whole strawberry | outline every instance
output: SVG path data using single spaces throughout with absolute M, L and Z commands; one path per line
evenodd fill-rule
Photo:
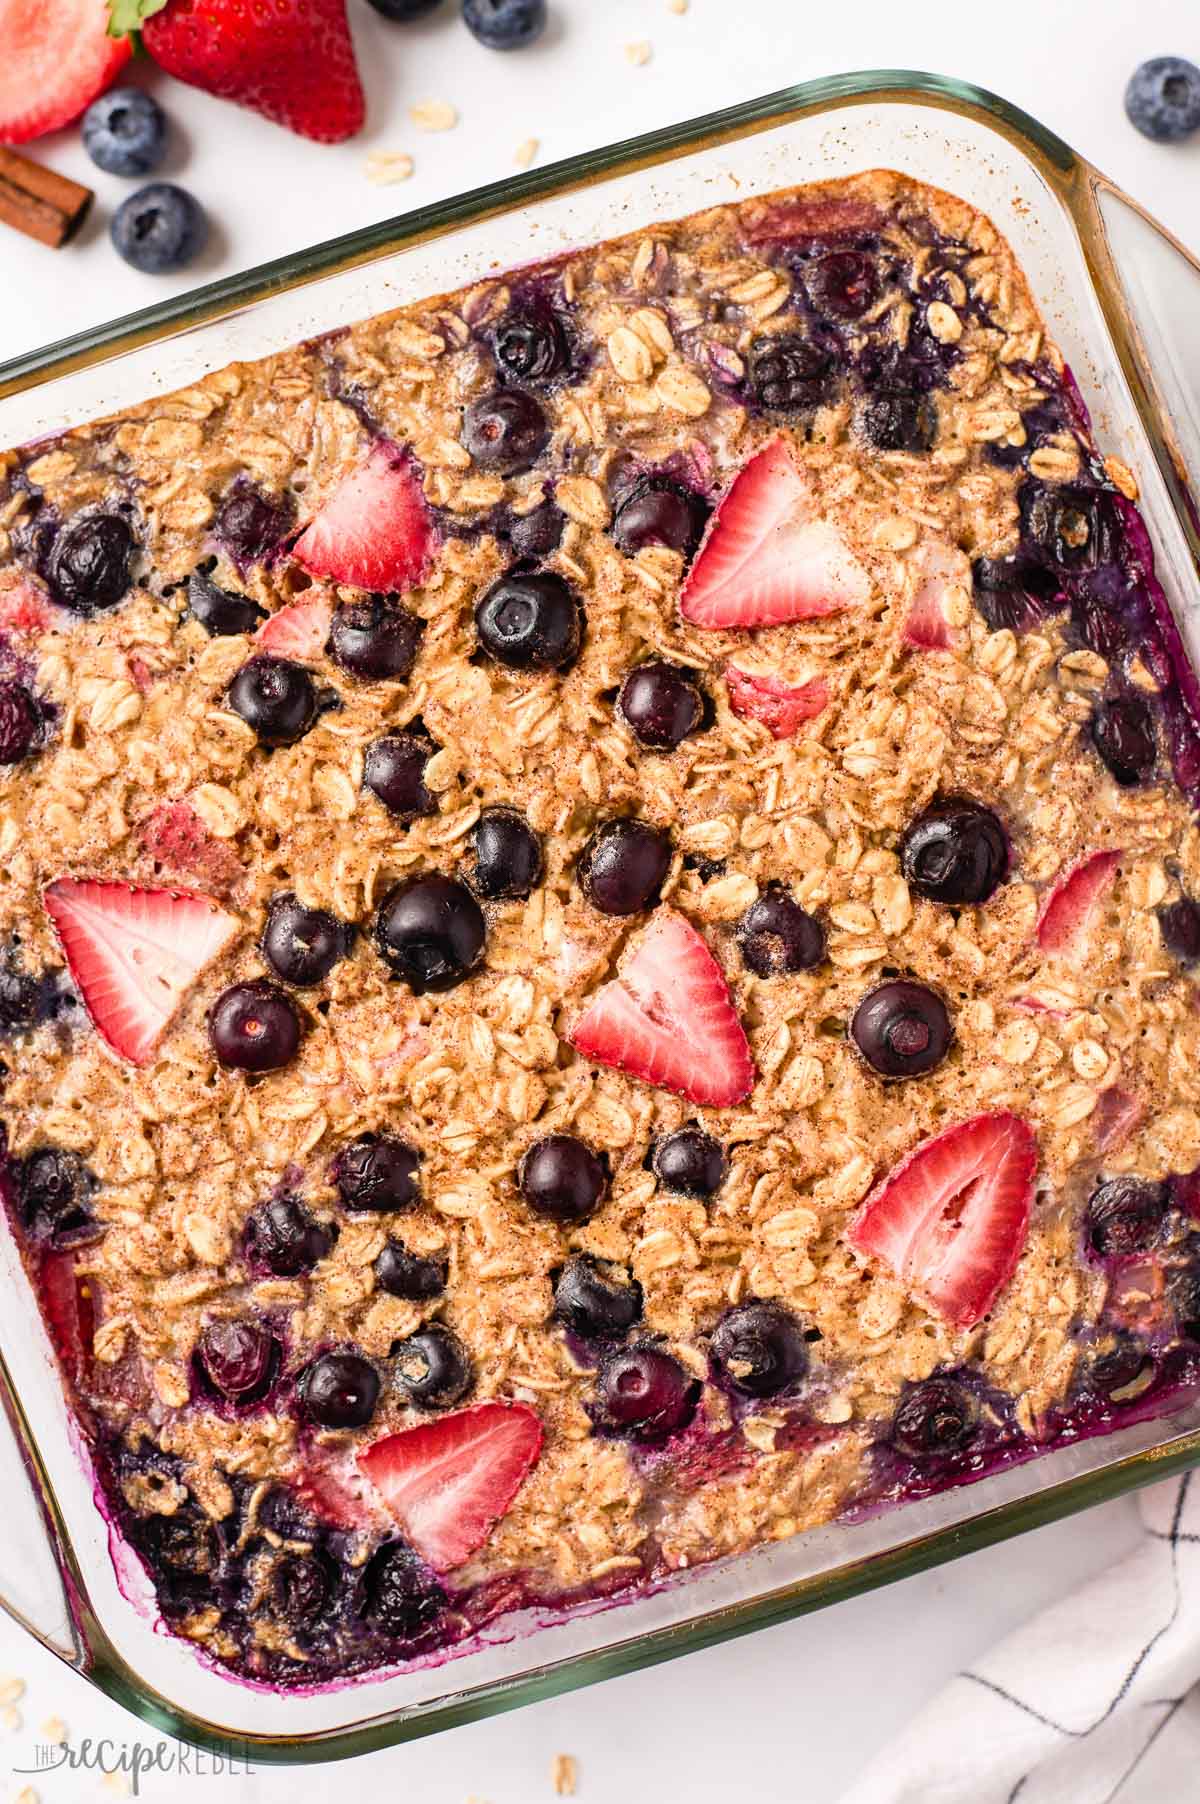
M 260 0 L 110 0 L 110 31 L 115 37 L 139 30 L 146 50 L 170 74 L 213 95 L 238 102 L 306 137 L 324 143 L 339 142 L 355 134 L 364 124 L 365 104 L 343 0 L 273 0 L 269 7 Z

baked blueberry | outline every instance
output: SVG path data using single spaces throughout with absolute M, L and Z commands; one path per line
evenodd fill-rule
M 1191 966 L 1200 960 L 1200 905 L 1189 898 L 1183 896 L 1180 900 L 1159 909 L 1158 916 L 1161 937 L 1166 948 L 1178 962 L 1185 966 Z
M 1090 1196 L 1085 1216 L 1085 1238 L 1090 1249 L 1101 1258 L 1120 1258 L 1148 1251 L 1161 1237 L 1169 1202 L 1167 1185 L 1125 1174 L 1101 1182 Z
M 579 858 L 578 875 L 581 888 L 589 904 L 605 915 L 626 916 L 652 909 L 660 898 L 662 885 L 670 868 L 672 851 L 669 834 L 637 819 L 619 818 L 600 825 L 590 837 Z
M 327 646 L 328 654 L 334 663 L 348 674 L 361 681 L 403 681 L 410 675 L 419 652 L 425 624 L 416 614 L 382 596 L 372 596 L 365 601 L 343 604 L 333 614 Z
M 892 1444 L 909 1458 L 917 1462 L 961 1451 L 975 1435 L 978 1421 L 978 1411 L 973 1399 L 963 1387 L 947 1377 L 935 1376 L 908 1387 L 894 1414 L 891 1431 Z
M 1086 1367 L 1085 1380 L 1088 1388 L 1111 1401 L 1121 1401 L 1114 1394 L 1124 1391 L 1144 1374 L 1149 1378 L 1154 1373 L 1147 1348 L 1132 1336 L 1122 1334 L 1114 1337 L 1112 1343 L 1089 1359 Z
M 74 516 L 56 534 L 46 563 L 45 576 L 55 599 L 70 610 L 87 617 L 117 605 L 130 589 L 136 546 L 131 526 L 122 513 L 98 511 Z
M 406 1542 L 384 1543 L 371 1558 L 364 1575 L 361 1611 L 366 1621 L 380 1633 L 394 1639 L 411 1641 L 428 1632 L 438 1620 L 447 1602 L 444 1593 Z
M 859 319 L 873 304 L 879 293 L 879 278 L 875 260 L 864 252 L 845 250 L 830 252 L 818 258 L 806 268 L 805 281 L 810 300 L 820 311 L 848 319 Z
M 281 988 L 267 980 L 255 980 L 230 986 L 219 996 L 210 1011 L 208 1024 L 210 1040 L 219 1063 L 228 1068 L 259 1074 L 287 1066 L 298 1050 L 302 1034 L 302 1020 L 294 1002 Z
M 727 1384 L 743 1395 L 759 1398 L 773 1396 L 796 1385 L 807 1373 L 809 1361 L 808 1347 L 801 1324 L 788 1308 L 775 1301 L 750 1300 L 727 1310 L 712 1335 L 711 1354 L 716 1371 Z
M 979 904 L 987 901 L 1007 876 L 1009 865 L 1008 839 L 1001 821 L 989 808 L 968 798 L 950 797 L 935 801 L 907 827 L 899 848 L 903 873 L 911 888 L 924 899 L 949 904 Z
M 695 491 L 663 475 L 655 475 L 638 480 L 617 505 L 611 530 L 614 543 L 621 552 L 630 557 L 648 546 L 660 546 L 690 557 L 698 547 L 711 510 L 708 502 Z
M 728 1170 L 726 1154 L 719 1142 L 692 1124 L 663 1137 L 655 1143 L 651 1157 L 652 1169 L 663 1187 L 672 1192 L 698 1198 L 705 1198 L 715 1194 L 724 1181 Z
M 974 605 L 992 631 L 1009 630 L 1017 634 L 1032 630 L 1056 605 L 1058 583 L 1055 575 L 1022 549 L 1003 558 L 979 557 L 972 566 Z
M 105 92 L 89 106 L 82 119 L 82 138 L 85 149 L 93 162 L 107 174 L 125 177 L 140 177 L 151 173 L 162 160 L 166 145 L 166 116 L 154 97 L 140 88 L 122 87 Z
M 263 955 L 275 974 L 284 982 L 297 987 L 312 987 L 321 984 L 338 962 L 346 956 L 353 942 L 354 930 L 327 910 L 303 906 L 291 891 L 271 898 L 262 939 Z
M 1176 55 L 1151 58 L 1136 69 L 1126 88 L 1125 107 L 1131 123 L 1148 138 L 1159 143 L 1180 142 L 1200 129 L 1200 67 Z
M 277 547 L 294 525 L 294 505 L 289 495 L 269 496 L 245 479 L 238 479 L 223 498 L 217 510 L 213 525 L 213 534 L 239 564 L 249 563 L 263 558 Z
M 1107 498 L 1099 492 L 1083 488 L 1044 484 L 1031 478 L 1023 482 L 1018 494 L 1022 547 L 1035 553 L 1053 570 L 1092 570 L 1109 560 L 1114 550 L 1114 518 Z
M 420 1199 L 418 1176 L 420 1156 L 410 1145 L 393 1135 L 368 1132 L 357 1137 L 340 1150 L 331 1168 L 331 1176 L 343 1207 L 350 1211 L 373 1212 L 399 1212 L 410 1208 Z
M 546 0 L 463 0 L 463 20 L 474 36 L 486 47 L 504 51 L 522 48 L 535 41 L 544 32 L 547 16 Z
M 849 1037 L 867 1064 L 882 1077 L 897 1079 L 923 1076 L 937 1067 L 945 1057 L 954 1036 L 950 1018 L 942 999 L 927 986 L 907 980 L 893 980 L 877 986 L 859 1001 L 850 1022 Z
M 395 1239 L 389 1239 L 375 1259 L 373 1269 L 377 1285 L 389 1295 L 416 1302 L 430 1301 L 444 1293 L 447 1284 L 448 1266 L 445 1258 L 426 1258 L 413 1253 Z
M 424 779 L 425 768 L 436 749 L 429 739 L 412 732 L 393 732 L 371 743 L 366 749 L 363 768 L 363 783 L 396 818 L 408 821 L 438 813 L 437 799 L 426 786 Z
M 188 598 L 189 612 L 211 636 L 236 636 L 253 633 L 266 617 L 264 610 L 246 596 L 222 589 L 201 569 L 192 572 L 188 582 Z
M 505 536 L 514 554 L 521 559 L 539 560 L 549 556 L 560 544 L 566 517 L 553 500 L 545 500 L 527 513 L 510 515 L 500 536 Z
M 12 766 L 23 761 L 32 751 L 41 723 L 40 713 L 28 689 L 16 679 L 0 679 L 0 765 Z
M 9 954 L 0 965 L 0 1032 L 15 1033 L 32 1027 L 49 1011 L 46 982 L 20 967 L 14 952 Z
M 460 1401 L 470 1389 L 475 1379 L 469 1355 L 461 1340 L 442 1324 L 434 1322 L 393 1346 L 396 1383 L 403 1399 L 420 1408 L 447 1408 Z
M 1167 1278 L 1166 1297 L 1175 1317 L 1178 1334 L 1189 1340 L 1200 1341 L 1200 1267 L 1193 1263 L 1174 1269 Z
M 497 662 L 515 670 L 564 670 L 574 663 L 582 641 L 583 610 L 575 594 L 561 577 L 550 571 L 513 571 L 492 584 L 475 608 L 475 623 L 481 649 Z
M 753 397 L 765 411 L 782 415 L 794 415 L 809 412 L 829 401 L 835 392 L 838 373 L 837 359 L 828 345 L 813 337 L 781 336 L 757 341 L 751 348 L 749 382 Z
M 30 1233 L 37 1239 L 64 1246 L 90 1236 L 96 1226 L 91 1210 L 91 1200 L 98 1187 L 97 1179 L 77 1152 L 52 1146 L 38 1147 L 14 1165 L 14 1180 L 21 1217 Z
M 306 1367 L 297 1380 L 297 1392 L 302 1406 L 309 1419 L 319 1427 L 329 1429 L 351 1429 L 365 1426 L 373 1416 L 380 1390 L 380 1377 L 374 1365 L 361 1355 L 347 1351 L 322 1353 Z
M 396 977 L 404 981 L 415 994 L 448 990 L 465 980 L 483 957 L 487 927 L 477 901 L 466 886 L 436 871 L 404 879 L 385 894 L 378 910 L 375 933 L 378 949 Z
M 247 1320 L 234 1318 L 210 1322 L 202 1330 L 197 1343 L 196 1356 L 205 1380 L 221 1397 L 243 1406 L 260 1400 L 270 1387 L 278 1367 L 279 1347 L 273 1335 L 265 1327 Z
M 252 658 L 235 674 L 228 692 L 229 705 L 252 729 L 261 743 L 271 748 L 294 744 L 309 731 L 317 719 L 319 710 L 316 689 L 309 672 L 301 665 L 291 660 L 263 654 Z
M 856 415 L 859 430 L 870 445 L 880 450 L 918 454 L 930 451 L 936 439 L 938 425 L 937 406 L 932 396 L 921 392 L 884 390 L 865 397 Z
M 506 377 L 521 383 L 541 383 L 550 381 L 563 371 L 568 361 L 568 348 L 562 324 L 549 308 L 535 313 L 511 312 L 500 322 L 493 336 L 494 354 Z
M 574 1136 L 556 1132 L 535 1142 L 524 1155 L 517 1169 L 517 1186 L 526 1203 L 534 1214 L 568 1225 L 586 1221 L 599 1207 L 608 1186 L 607 1162 Z
M 199 202 L 186 190 L 174 183 L 159 182 L 146 185 L 120 204 L 113 216 L 109 233 L 114 247 L 124 260 L 143 273 L 156 274 L 175 272 L 193 260 L 203 248 L 208 234 L 208 219 Z
M 212 1524 L 185 1509 L 170 1516 L 156 1516 L 138 1521 L 136 1535 L 155 1573 L 165 1571 L 192 1579 L 209 1581 L 220 1563 L 219 1544 Z
M 598 1423 L 604 1428 L 640 1442 L 662 1441 L 683 1429 L 693 1416 L 701 1386 L 670 1353 L 651 1343 L 642 1343 L 613 1350 L 603 1358 L 597 1377 Z
M 619 1338 L 642 1316 L 643 1301 L 642 1288 L 627 1269 L 582 1253 L 571 1255 L 560 1271 L 555 1282 L 553 1314 L 555 1319 L 585 1339 Z
M 617 710 L 642 746 L 657 750 L 674 750 L 685 738 L 701 729 L 705 714 L 704 696 L 692 670 L 656 658 L 635 666 L 625 678 L 617 698 Z
M 525 472 L 533 466 L 550 440 L 550 427 L 540 404 L 531 394 L 521 388 L 504 388 L 480 398 L 469 405 L 463 417 L 462 443 L 476 465 L 481 469 L 509 476 Z
M 482 811 L 471 836 L 475 862 L 468 874 L 468 881 L 478 895 L 488 900 L 523 899 L 529 895 L 541 879 L 543 868 L 543 854 L 539 837 L 516 809 L 499 806 Z
M 1117 783 L 1123 787 L 1132 787 L 1150 777 L 1157 760 L 1157 741 L 1152 713 L 1147 703 L 1139 697 L 1129 696 L 1099 701 L 1093 711 L 1089 729 L 1092 742 L 1101 759 Z
M 296 1196 L 282 1195 L 260 1204 L 247 1219 L 244 1237 L 245 1255 L 252 1268 L 281 1277 L 297 1277 L 307 1272 L 327 1255 L 333 1243 L 333 1233 L 316 1221 Z
M 308 1554 L 285 1554 L 275 1564 L 271 1577 L 271 1596 L 275 1612 L 284 1622 L 294 1627 L 305 1627 L 318 1620 L 326 1611 L 336 1590 L 336 1570 L 328 1557 L 318 1549 Z
M 822 924 L 796 901 L 781 883 L 773 881 L 767 884 L 743 916 L 739 925 L 739 940 L 744 964 L 759 977 L 768 978 L 781 974 L 805 971 L 819 965 L 826 956 L 826 935 Z

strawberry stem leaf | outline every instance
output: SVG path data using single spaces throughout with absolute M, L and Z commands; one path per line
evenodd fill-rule
M 168 0 L 109 0 L 108 36 L 119 38 L 136 33 L 145 20 L 164 9 Z

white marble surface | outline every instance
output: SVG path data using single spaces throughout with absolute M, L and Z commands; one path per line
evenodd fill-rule
M 525 56 L 502 59 L 478 49 L 455 23 L 453 0 L 418 28 L 389 28 L 360 0 L 348 0 L 370 89 L 371 128 L 359 142 L 333 150 L 311 146 L 186 88 L 155 83 L 178 126 L 169 172 L 203 197 L 217 228 L 200 274 L 206 279 L 506 173 L 521 140 L 537 136 L 546 160 L 827 72 L 866 66 L 922 67 L 973 79 L 1024 105 L 1097 161 L 1193 246 L 1200 245 L 1200 146 L 1164 151 L 1141 140 L 1126 124 L 1119 102 L 1127 72 L 1146 56 L 1177 50 L 1200 60 L 1200 24 L 1175 0 L 1015 0 L 976 9 L 947 1 L 853 0 L 843 7 L 778 0 L 694 0 L 683 18 L 659 0 L 559 0 L 553 37 Z M 353 1769 L 143 1779 L 141 1796 L 154 1801 L 232 1796 L 249 1804 L 314 1804 L 348 1782 L 363 1804 L 532 1803 L 551 1798 L 550 1765 L 557 1752 L 576 1756 L 583 1804 L 642 1804 L 666 1795 L 704 1804 L 750 1796 L 766 1804 L 832 1804 L 856 1769 L 964 1659 L 1134 1543 L 1134 1506 L 1124 1501 L 806 1619 L 659 1668 L 354 1763 Z M 152 300 L 170 288 L 125 269 L 110 252 L 99 216 L 82 243 L 56 256 L 10 235 L 0 245 L 0 358 L 43 343 Z M 27 1679 L 21 1727 L 0 1732 L 0 1795 L 33 1784 L 46 1804 L 111 1798 L 94 1773 L 24 1776 L 45 1718 L 61 1716 L 75 1744 L 87 1735 L 154 1742 L 155 1736 L 0 1622 L 0 1669 Z M 91 170 L 74 136 L 65 133 L 41 147 L 59 169 L 97 183 L 103 214 L 117 205 L 127 186 Z M 413 180 L 397 188 L 372 187 L 362 172 L 368 151 L 406 150 L 417 160 Z M 462 115 L 456 131 L 433 137 L 413 130 L 407 108 L 428 97 L 450 100 Z M 649 64 L 631 67 L 623 46 L 641 38 L 653 45 Z

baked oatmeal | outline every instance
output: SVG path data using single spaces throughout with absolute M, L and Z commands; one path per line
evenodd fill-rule
M 1004 240 L 963 201 L 877 171 L 714 210 L 384 315 L 3 458 L 0 464 L 0 975 L 6 1199 L 113 1516 L 147 1565 L 164 1620 L 222 1664 L 278 1684 L 309 1682 L 458 1646 L 504 1611 L 634 1590 L 677 1570 L 963 1479 L 1177 1399 L 1200 1359 L 1200 1055 L 1196 688 L 1156 579 L 1131 471 L 1097 451 L 1083 404 Z

